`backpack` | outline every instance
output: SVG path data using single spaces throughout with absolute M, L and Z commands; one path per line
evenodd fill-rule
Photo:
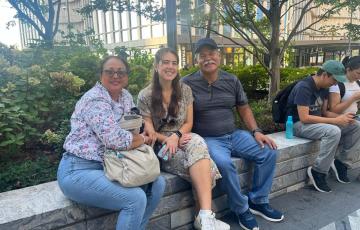
M 272 113 L 273 121 L 276 123 L 284 123 L 286 122 L 287 104 L 287 99 L 291 92 L 294 87 L 300 80 L 299 80 L 292 83 L 280 91 L 275 97 L 272 102 Z
M 337 83 L 337 84 L 339 88 L 340 92 L 341 99 L 342 97 L 343 99 L 343 97 L 345 93 L 345 87 L 344 83 L 340 82 Z M 358 79 L 356 82 L 359 86 L 360 88 L 360 82 Z

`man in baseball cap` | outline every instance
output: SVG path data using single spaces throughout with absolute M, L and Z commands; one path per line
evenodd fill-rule
M 274 141 L 263 133 L 258 126 L 248 103 L 248 100 L 240 81 L 236 76 L 220 69 L 220 55 L 216 42 L 210 38 L 205 38 L 198 40 L 195 46 L 196 59 L 200 68 L 200 70 L 183 78 L 182 81 L 191 87 L 194 97 L 193 110 L 194 108 L 193 132 L 203 136 L 206 142 L 211 156 L 222 174 L 222 181 L 220 185 L 227 194 L 228 201 L 230 208 L 236 215 L 242 228 L 254 230 L 259 228 L 254 215 L 258 215 L 270 221 L 277 222 L 282 221 L 284 217 L 283 213 L 271 207 L 269 203 L 269 193 L 271 189 L 278 153 L 276 149 L 277 147 Z M 239 177 L 236 169 L 230 157 L 237 157 L 245 159 L 254 164 L 254 176 L 252 182 L 251 189 L 248 196 L 241 193 Z M 237 128 L 233 111 L 235 107 L 239 115 L 245 123 L 249 130 L 242 130 Z
M 314 76 L 309 76 L 298 82 L 292 90 L 288 98 L 287 105 L 287 115 L 293 116 L 294 128 L 294 135 L 314 140 L 320 140 L 320 146 L 319 153 L 312 166 L 307 169 L 307 173 L 316 190 L 320 192 L 331 192 L 331 188 L 327 185 L 326 176 L 331 168 L 338 182 L 343 183 L 351 182 L 347 176 L 347 169 L 352 163 L 352 159 L 357 159 L 358 151 L 360 144 L 360 123 L 354 120 L 354 113 L 337 114 L 328 110 L 328 103 L 329 87 L 338 83 L 347 81 L 344 65 L 337 60 L 327 60 L 321 67 Z M 339 151 L 337 155 L 337 148 Z

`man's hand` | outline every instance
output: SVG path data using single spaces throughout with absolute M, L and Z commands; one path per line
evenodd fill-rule
M 256 141 L 258 142 L 262 149 L 263 148 L 264 148 L 266 143 L 271 149 L 277 149 L 277 147 L 276 143 L 272 139 L 265 135 L 260 132 L 255 132 L 254 136 Z

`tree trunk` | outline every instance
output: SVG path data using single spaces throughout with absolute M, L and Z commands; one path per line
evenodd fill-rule
M 269 100 L 272 101 L 278 91 L 279 91 L 280 87 L 280 57 L 274 53 L 275 54 L 270 55 L 270 59 L 271 61 L 270 66 L 271 76 L 269 90 Z
M 206 38 L 210 38 L 211 29 L 212 21 L 213 14 L 215 10 L 215 6 L 214 4 L 210 4 L 209 18 L 208 19 L 206 28 L 207 30 L 206 34 Z
M 280 63 L 281 59 L 280 44 L 280 13 L 279 0 L 272 0 L 270 4 L 270 13 L 271 11 L 270 21 L 272 30 L 271 33 L 271 38 L 270 45 L 268 49 L 270 53 L 270 68 L 271 76 L 269 90 L 269 101 L 272 101 L 278 91 L 279 91 L 280 87 Z
M 190 49 L 192 53 L 191 58 L 191 66 L 194 66 L 195 64 L 195 59 L 194 55 L 195 56 L 193 47 L 192 36 L 191 29 L 192 29 L 190 25 L 191 22 L 189 20 L 187 23 L 188 29 L 189 41 Z

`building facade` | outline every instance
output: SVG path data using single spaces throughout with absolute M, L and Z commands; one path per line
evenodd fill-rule
M 70 23 L 75 30 L 82 32 L 88 29 L 93 29 L 95 33 L 95 37 L 101 40 L 110 52 L 116 47 L 123 47 L 127 48 L 136 47 L 154 53 L 161 47 L 167 45 L 167 27 L 166 22 L 157 22 L 140 15 L 134 12 L 125 11 L 120 13 L 115 11 L 108 11 L 106 12 L 98 10 L 93 12 L 91 17 L 85 19 L 75 12 L 86 4 L 89 0 L 68 0 L 61 3 L 62 7 L 60 11 L 60 22 L 59 29 L 66 32 Z M 328 59 L 340 59 L 350 52 L 354 55 L 359 55 L 360 41 L 351 41 L 347 36 L 346 31 L 334 28 L 326 34 L 317 32 L 319 29 L 328 26 L 341 26 L 348 22 L 352 21 L 353 23 L 360 24 L 360 10 L 354 12 L 350 15 L 347 9 L 344 10 L 327 20 L 314 25 L 311 30 L 307 30 L 299 35 L 295 36 L 291 45 L 295 53 L 295 60 L 296 66 L 315 65 L 319 65 Z M 193 65 L 193 61 L 192 44 L 200 38 L 205 36 L 205 29 L 189 27 L 187 21 L 187 12 L 183 12 L 178 9 L 177 14 L 176 30 L 177 50 L 181 59 L 180 66 Z M 233 65 L 250 65 L 256 62 L 251 54 L 224 37 L 211 35 L 218 44 L 223 55 L 222 64 Z M 291 0 L 288 4 L 281 26 L 281 36 L 286 38 L 297 21 L 300 16 L 301 4 L 296 7 L 290 7 L 296 0 Z M 220 33 L 232 38 L 238 43 L 246 46 L 248 44 L 237 35 L 231 27 L 227 25 L 215 25 L 216 30 Z M 300 29 L 308 26 L 319 18 L 323 9 L 315 8 L 310 13 L 306 14 L 300 25 Z M 27 41 L 32 38 L 38 38 L 36 33 L 27 25 L 22 25 L 22 38 L 23 46 L 27 47 Z M 204 3 L 204 0 L 193 0 L 192 6 L 197 11 L 209 11 L 209 6 Z M 165 6 L 166 0 L 154 0 L 153 3 L 161 6 Z M 256 16 L 259 20 L 262 16 L 261 11 L 257 10 Z M 55 39 L 59 41 L 62 40 L 60 32 Z M 266 8 L 268 1 L 264 0 L 263 3 Z

